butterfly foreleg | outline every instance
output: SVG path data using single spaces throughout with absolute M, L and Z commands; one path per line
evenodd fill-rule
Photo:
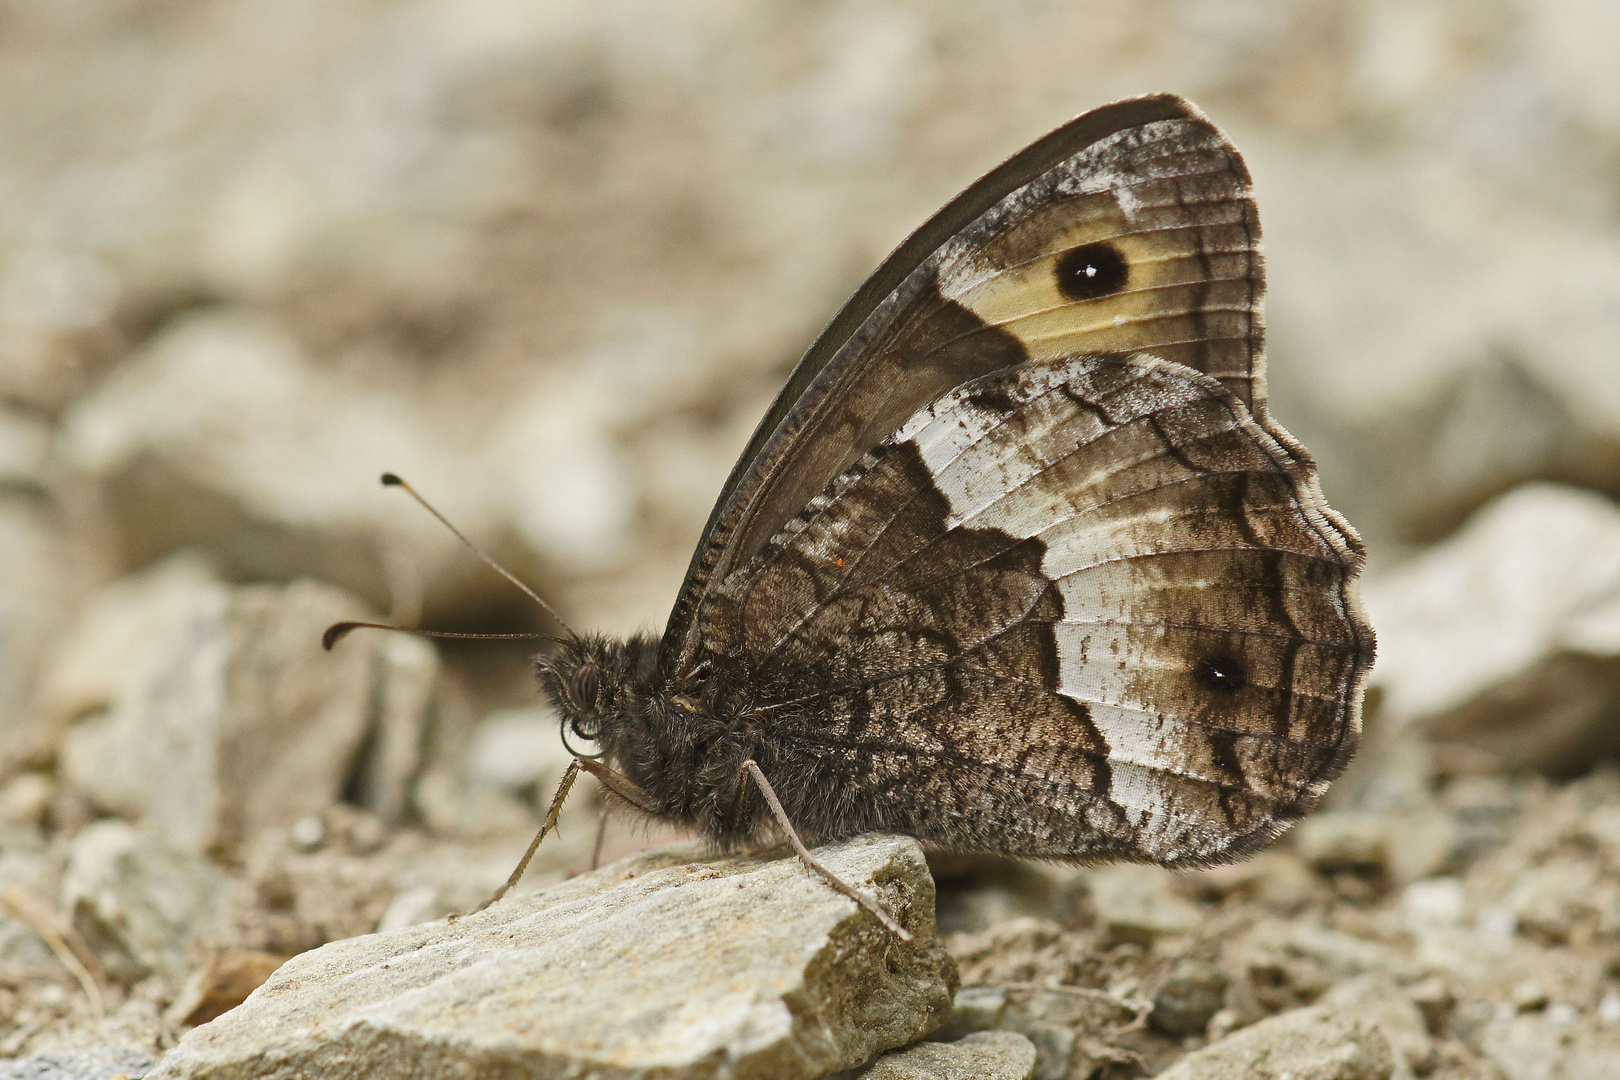
M 592 775 L 610 791 L 644 812 L 655 813 L 652 797 L 623 775 L 592 759 L 575 758 L 566 769 L 542 825 L 507 881 L 489 898 L 472 911 L 450 915 L 452 920 L 466 914 L 477 914 L 500 900 L 521 878 L 545 836 L 556 828 L 561 809 L 581 769 Z M 604 807 L 592 861 L 593 870 L 599 857 L 608 809 Z
M 844 881 L 814 857 L 805 845 L 794 827 L 774 790 L 755 761 L 749 758 L 743 766 L 763 795 L 779 827 L 803 864 L 837 891 L 847 896 L 869 912 L 883 925 L 903 941 L 910 942 L 913 936 L 893 918 L 873 897 Z
M 470 912 L 453 914 L 449 918 L 453 920 L 463 914 L 475 914 L 484 910 L 502 898 L 521 878 L 544 837 L 556 827 L 562 806 L 576 779 L 581 767 L 581 760 L 576 758 L 567 768 L 560 782 L 547 814 L 540 828 L 509 878 L 484 902 Z

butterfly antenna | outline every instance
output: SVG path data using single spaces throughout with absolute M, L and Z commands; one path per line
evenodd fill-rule
M 526 594 L 572 638 L 578 640 L 578 635 L 539 594 L 497 562 L 463 533 L 409 484 L 396 474 L 384 473 L 381 477 L 382 485 L 400 487 L 420 505 L 436 518 L 455 536 L 479 558 Z M 484 635 L 492 637 L 519 637 L 540 635 Z
M 547 635 L 532 633 L 463 633 L 425 630 L 381 623 L 354 621 L 346 621 L 331 624 L 322 635 L 322 647 L 329 651 L 352 630 L 363 628 L 374 628 L 432 638 L 483 640 L 512 640 L 516 639 L 543 640 L 567 644 L 566 640 Z

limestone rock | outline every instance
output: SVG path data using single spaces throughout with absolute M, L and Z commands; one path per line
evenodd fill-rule
M 468 751 L 468 772 L 471 780 L 517 793 L 527 792 L 548 800 L 556 784 L 572 758 L 559 737 L 559 719 L 551 709 L 535 705 L 527 707 L 498 709 L 483 718 L 474 729 Z
M 1190 932 L 1198 926 L 1204 916 L 1198 906 L 1175 892 L 1172 874 L 1158 867 L 1123 864 L 1099 868 L 1088 873 L 1091 900 L 1098 922 L 1112 940 L 1150 944 L 1157 938 Z
M 55 785 L 49 776 L 41 773 L 23 773 L 0 785 L 0 826 L 39 827 L 43 822 L 56 792 Z
M 60 509 L 37 497 L 28 498 L 0 487 L 0 708 L 6 719 L 0 726 L 0 780 L 22 767 L 48 760 L 56 745 L 61 726 L 35 705 L 38 682 L 73 610 L 93 580 L 87 553 L 80 550 L 87 538 L 74 535 L 65 524 Z M 0 471 L 5 468 L 6 423 L 0 421 Z M 7 478 L 0 472 L 0 486 Z
M 1327 1009 L 1314 1006 L 1295 1010 L 1261 1021 L 1188 1055 L 1160 1075 L 1159 1080 L 1392 1080 L 1396 1075 L 1396 1059 L 1387 1039 L 1371 1024 L 1348 1018 Z
M 332 586 L 305 580 L 286 586 L 227 587 L 189 559 L 177 559 L 110 586 L 92 601 L 50 675 L 47 699 L 60 717 L 76 719 L 62 746 L 62 770 L 70 783 L 101 808 L 147 823 L 174 846 L 196 852 L 239 841 L 263 826 L 288 823 L 334 804 L 351 784 L 380 814 L 401 814 L 418 760 L 420 736 L 434 690 L 437 662 L 431 646 L 419 640 L 373 636 L 346 641 L 330 653 L 321 650 L 320 633 L 330 622 L 366 616 L 363 606 Z
M 1228 980 L 1224 974 L 1211 965 L 1195 961 L 1183 961 L 1176 966 L 1154 995 L 1149 1021 L 1153 1028 L 1173 1037 L 1182 1037 L 1203 1032 L 1214 1015 L 1221 1007 Z
M 139 1080 L 152 1065 L 154 1060 L 150 1054 L 124 1048 L 102 1047 L 102 1048 L 39 1054 L 28 1057 L 0 1060 L 0 1080 L 115 1080 L 120 1076 L 133 1080 Z
M 289 961 L 243 1005 L 187 1035 L 150 1076 L 155 1080 L 310 1075 L 377 1078 L 473 1075 L 514 1070 L 528 1076 L 808 1078 L 863 1064 L 882 1051 L 907 1044 L 935 1028 L 950 1010 L 956 970 L 934 931 L 933 884 L 917 844 L 906 838 L 869 836 L 822 849 L 824 863 L 853 885 L 871 890 L 916 936 L 906 945 L 790 858 L 735 857 L 693 864 L 690 849 L 648 852 L 472 916 L 332 943 Z
M 483 437 L 452 441 L 436 430 L 435 403 L 349 379 L 316 361 L 275 318 L 227 307 L 177 318 L 92 393 L 76 401 L 63 420 L 61 443 L 66 460 L 104 493 L 126 564 L 140 566 L 185 547 L 207 547 L 232 579 L 284 581 L 306 576 L 334 582 L 375 607 L 416 610 L 505 601 L 509 586 L 483 570 L 438 523 L 407 500 L 375 486 L 381 472 L 398 472 L 422 487 L 460 528 L 520 570 L 535 568 L 535 554 L 599 568 L 622 560 L 636 507 L 635 481 L 608 437 L 609 420 L 597 400 L 625 401 L 647 390 L 645 374 L 662 370 L 640 340 L 626 346 L 648 369 L 628 376 L 635 389 L 578 383 L 566 392 L 552 384 L 506 401 L 503 419 L 479 425 Z
M 1427 1075 L 1435 1066 L 1436 1048 L 1428 1030 L 1423 1012 L 1411 994 L 1399 986 L 1386 974 L 1369 974 L 1347 980 L 1335 986 L 1315 1003 L 1322 1007 L 1332 1009 L 1343 1017 L 1373 1023 L 1388 1041 L 1392 1051 L 1404 1066 L 1419 1075 Z
M 990 985 L 962 986 L 955 996 L 951 1016 L 934 1034 L 935 1039 L 955 1041 L 969 1034 L 998 1028 L 1007 1010 L 1007 996 L 1004 987 Z
M 1550 1010 L 1494 1017 L 1480 1034 L 1479 1047 L 1506 1080 L 1603 1080 L 1614 1074 L 1615 1062 L 1620 1059 L 1620 1032 L 1613 1023 L 1596 1024 Z
M 387 824 L 397 824 L 407 815 L 411 785 L 423 766 L 423 732 L 437 692 L 440 667 L 436 650 L 423 639 L 392 633 L 379 633 L 368 644 L 373 653 L 376 695 L 369 723 L 365 753 L 357 763 L 351 786 L 352 798 Z M 366 648 L 358 641 L 346 644 L 351 648 Z
M 1006 1009 L 999 1022 L 1002 1028 L 1024 1034 L 1036 1047 L 1036 1080 L 1061 1080 L 1073 1076 L 1084 1077 L 1123 1056 L 1107 1040 L 1137 1020 L 1136 1012 L 1125 1003 L 1101 990 L 1064 986 L 1023 986 L 1008 988 Z
M 0 962 L 19 970 L 43 971 L 52 969 L 55 958 L 47 944 L 31 929 L 0 914 Z
M 35 929 L 14 919 L 17 892 L 45 907 L 43 897 L 51 895 L 55 885 L 49 861 L 42 853 L 8 845 L 4 833 L 0 833 L 0 964 L 23 970 L 48 970 L 58 964 L 51 950 Z
M 1396 727 L 1414 725 L 1434 736 L 1470 744 L 1506 762 L 1560 774 L 1576 773 L 1620 749 L 1620 726 L 1611 721 L 1620 700 L 1620 508 L 1601 495 L 1546 483 L 1519 488 L 1482 509 L 1458 534 L 1391 573 L 1370 582 L 1365 592 L 1368 612 L 1380 635 L 1380 658 L 1371 682 L 1383 692 L 1380 720 Z
M 381 608 L 405 599 L 389 579 L 388 546 L 409 537 L 412 569 L 426 571 L 455 545 L 424 515 L 402 515 L 403 506 L 375 488 L 377 474 L 394 469 L 432 489 L 450 487 L 449 477 L 470 472 L 452 448 L 434 444 L 408 403 L 380 394 L 360 393 L 311 363 L 294 340 L 269 320 L 238 312 L 216 310 L 175 320 L 95 391 L 77 401 L 64 417 L 60 442 L 67 462 L 102 488 L 127 565 L 140 566 L 186 547 L 207 547 L 234 580 L 285 580 L 308 575 L 337 583 Z M 446 508 L 477 535 L 483 523 L 467 518 L 454 498 Z
M 1384 868 L 1390 844 L 1388 818 L 1381 814 L 1326 810 L 1307 816 L 1293 831 L 1294 846 L 1301 858 L 1318 871 L 1329 873 L 1340 870 L 1364 871 Z
M 88 825 L 73 839 L 62 884 L 62 907 L 71 913 L 76 929 L 99 953 L 103 965 L 113 976 L 129 983 L 153 971 L 178 980 L 194 966 L 217 932 L 215 923 L 224 885 L 209 863 L 192 853 L 176 849 L 138 831 L 125 822 L 109 819 Z
M 1425 127 L 1419 120 L 1406 129 L 1413 142 L 1360 156 L 1283 139 L 1244 143 L 1246 157 L 1266 188 L 1263 210 L 1276 259 L 1269 264 L 1268 323 L 1277 328 L 1274 402 L 1291 427 L 1319 455 L 1335 507 L 1348 514 L 1371 543 L 1440 536 L 1469 509 L 1515 482 L 1538 477 L 1562 477 L 1612 486 L 1620 402 L 1608 379 L 1614 316 L 1605 299 L 1619 260 L 1611 235 L 1581 229 L 1573 217 L 1521 203 L 1508 215 L 1485 209 L 1505 175 L 1482 164 L 1503 150 L 1480 151 L 1457 122 Z M 1595 8 L 1580 2 L 1548 6 L 1515 4 L 1540 34 L 1551 21 L 1592 19 Z M 1512 110 L 1493 105 L 1475 114 L 1498 136 L 1517 143 L 1545 121 L 1511 120 Z M 1427 36 L 1409 10 L 1374 7 L 1366 28 L 1386 23 L 1408 42 Z M 1556 75 L 1507 74 L 1506 63 L 1496 74 L 1526 89 L 1559 81 Z M 1373 270 L 1398 246 L 1400 267 L 1381 277 Z M 1389 66 L 1411 72 L 1414 59 L 1395 47 Z M 1405 210 L 1393 218 L 1376 210 L 1393 205 Z
M 1326 885 L 1294 851 L 1270 849 L 1237 863 L 1179 874 L 1175 880 L 1179 889 L 1197 897 L 1211 900 L 1235 894 L 1280 909 L 1295 910 L 1322 896 L 1327 890 Z
M 859 1080 L 1030 1080 L 1035 1071 L 1036 1047 L 1024 1036 L 1009 1031 L 983 1031 L 950 1043 L 927 1042 L 911 1048 L 886 1054 L 868 1067 L 854 1074 Z
M 1575 941 L 1598 935 L 1609 936 L 1620 932 L 1620 880 L 1587 854 L 1576 855 L 1554 854 L 1539 865 L 1523 868 L 1503 900 L 1519 929 L 1543 940 L 1558 942 Z

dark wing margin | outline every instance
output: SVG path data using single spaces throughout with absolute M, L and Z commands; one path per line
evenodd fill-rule
M 1169 94 L 1124 101 L 1089 112 L 1032 144 L 971 186 L 901 244 L 840 310 L 804 355 L 757 429 L 722 490 L 694 555 L 664 636 L 662 655 L 683 668 L 696 648 L 695 610 L 710 582 L 741 565 L 833 478 L 900 426 L 915 410 L 956 385 L 1038 356 L 1148 349 L 1221 379 L 1265 425 L 1259 304 L 1263 290 L 1258 223 L 1242 158 L 1194 106 Z M 1055 304 L 1046 296 L 1065 256 L 1101 247 L 1124 254 L 1134 268 L 1111 295 L 1067 293 Z

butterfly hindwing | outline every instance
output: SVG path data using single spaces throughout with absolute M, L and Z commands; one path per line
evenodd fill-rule
M 1222 383 L 1165 360 L 1140 354 L 1037 359 L 967 382 L 918 410 L 816 497 L 747 562 L 709 590 L 696 619 L 704 657 L 745 679 L 770 731 L 765 768 L 772 776 L 816 775 L 817 783 L 790 785 L 789 816 L 810 832 L 890 828 L 950 848 L 1046 857 L 1146 859 L 1169 864 L 1210 864 L 1258 846 L 1306 810 L 1354 749 L 1359 688 L 1372 648 L 1352 591 L 1360 546 L 1324 505 L 1311 468 L 1271 434 Z
M 1032 359 L 1144 349 L 1220 379 L 1264 424 L 1260 305 L 1263 288 L 1258 225 L 1243 161 L 1219 131 L 1185 100 L 1164 95 L 1127 101 L 1088 113 L 1037 142 L 964 192 L 901 246 L 833 320 L 792 374 L 722 491 L 672 614 L 663 644 L 677 669 L 689 670 L 698 646 L 693 616 L 705 590 L 756 553 L 826 485 L 891 434 L 919 408 L 968 380 Z

